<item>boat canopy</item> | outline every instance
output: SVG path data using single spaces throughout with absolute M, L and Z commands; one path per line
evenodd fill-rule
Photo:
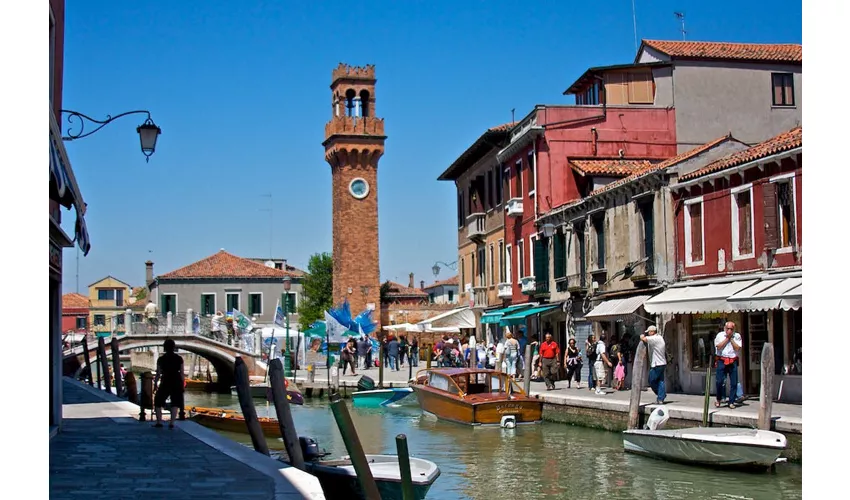
M 498 323 L 502 326 L 524 324 L 527 317 L 540 313 L 548 311 L 559 306 L 556 305 L 547 305 L 545 306 L 540 306 L 527 309 L 524 309 L 502 317 Z
M 482 316 L 480 322 L 483 324 L 498 324 L 500 319 L 505 315 L 535 305 L 535 303 L 525 303 L 521 304 L 517 304 L 506 307 L 485 312 Z

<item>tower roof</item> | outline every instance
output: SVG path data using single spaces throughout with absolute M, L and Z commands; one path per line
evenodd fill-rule
M 332 79 L 331 88 L 340 80 L 364 80 L 370 82 L 374 82 L 376 81 L 374 64 L 362 66 L 353 66 L 340 62 L 338 66 L 332 70 Z

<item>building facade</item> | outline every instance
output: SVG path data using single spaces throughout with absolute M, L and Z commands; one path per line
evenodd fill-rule
M 433 304 L 459 304 L 458 287 L 458 275 L 447 279 L 435 282 L 428 286 L 423 286 L 422 290 L 426 292 L 429 296 L 429 302 Z M 501 266 L 501 262 L 497 254 L 496 260 L 497 264 Z
M 376 117 L 375 80 L 375 65 L 356 67 L 342 64 L 332 71 L 332 117 L 325 127 L 325 158 L 332 170 L 333 232 L 333 303 L 337 305 L 348 299 L 354 315 L 367 309 L 376 310 L 380 307 L 380 291 L 377 170 L 379 160 L 384 151 L 384 119 Z M 380 314 L 374 319 L 380 322 Z
M 86 206 L 65 149 L 59 124 L 61 120 L 64 52 L 65 0 L 49 0 L 49 129 L 50 146 L 49 161 L 50 178 L 49 197 L 49 319 L 49 425 L 51 438 L 60 429 L 62 417 L 62 364 L 63 360 L 62 339 L 62 281 L 63 249 L 72 247 L 75 240 L 85 256 L 89 252 L 90 245 L 85 219 Z M 74 208 L 76 215 L 74 239 L 61 228 L 62 212 L 60 207 L 67 209 Z
M 290 316 L 290 325 L 297 326 L 298 322 L 297 308 L 301 301 L 303 271 L 287 265 L 285 270 L 265 265 L 250 259 L 242 258 L 221 250 L 215 254 L 178 269 L 153 278 L 153 262 L 146 262 L 146 280 L 150 285 L 149 298 L 157 305 L 161 315 L 165 317 L 169 311 L 174 315 L 185 314 L 188 308 L 203 316 L 212 316 L 218 311 L 230 314 L 235 308 L 259 324 L 272 324 L 278 301 Z M 284 277 L 290 277 L 291 288 L 288 294 L 284 290 Z
M 88 300 L 90 304 L 89 318 L 90 330 L 100 336 L 107 336 L 113 334 L 121 334 L 126 333 L 125 312 L 135 300 L 133 300 L 133 287 L 126 283 L 111 276 L 108 276 L 88 286 Z
M 90 324 L 90 320 L 89 316 L 91 305 L 88 297 L 75 293 L 70 293 L 62 295 L 62 332 L 66 334 L 70 332 L 73 333 L 87 333 Z

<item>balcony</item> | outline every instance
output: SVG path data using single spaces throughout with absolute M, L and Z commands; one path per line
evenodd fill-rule
M 499 283 L 498 288 L 497 295 L 499 299 L 510 299 L 512 296 L 512 283 Z
M 534 295 L 540 297 L 546 297 L 550 296 L 549 280 L 541 280 L 536 282 L 535 287 Z
M 536 281 L 534 276 L 527 276 L 521 278 L 521 292 L 527 295 L 536 293 Z
M 483 240 L 485 235 L 486 221 L 484 213 L 473 213 L 467 217 L 466 221 L 467 227 L 467 237 L 471 240 Z
M 487 288 L 483 286 L 478 287 L 473 287 L 473 295 L 474 297 L 473 308 L 481 308 L 488 307 L 488 299 Z
M 587 290 L 587 275 L 582 273 L 579 274 L 569 275 L 566 280 L 568 284 L 566 289 L 570 292 L 579 292 Z
M 523 214 L 523 203 L 522 198 L 511 198 L 506 205 L 506 212 L 508 216 L 515 217 L 521 217 Z

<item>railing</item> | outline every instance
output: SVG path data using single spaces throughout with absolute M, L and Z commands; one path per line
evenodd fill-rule
M 535 286 L 535 295 L 550 295 L 549 279 L 541 280 L 536 281 Z
M 527 117 L 518 125 L 512 130 L 511 135 L 510 142 L 513 143 L 514 142 L 529 130 L 537 125 L 537 112 L 533 112 Z
M 485 213 L 473 213 L 467 217 L 466 221 L 467 223 L 467 234 L 469 239 L 475 239 L 484 236 L 486 225 Z
M 523 203 L 522 198 L 511 198 L 506 205 L 506 212 L 508 216 L 517 217 L 521 217 L 523 214 Z
M 567 277 L 568 287 L 569 290 L 582 290 L 587 288 L 587 278 L 586 274 L 574 274 Z
M 521 278 L 521 293 L 528 294 L 536 292 L 536 281 L 534 276 L 527 276 Z
M 512 297 L 513 290 L 512 289 L 512 283 L 499 283 L 498 286 L 497 296 L 501 299 L 510 298 Z

